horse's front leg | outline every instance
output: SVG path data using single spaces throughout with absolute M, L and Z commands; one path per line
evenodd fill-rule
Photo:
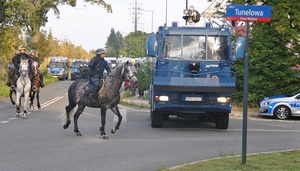
M 34 93 L 31 89 L 30 94 L 30 109 L 31 107 L 33 111 L 34 109 L 34 101 L 35 91 Z
M 12 104 L 15 105 L 15 101 L 13 100 L 12 96 L 14 92 L 14 90 L 10 90 L 10 99 Z
M 23 112 L 24 110 L 23 117 L 25 119 L 27 119 L 28 114 L 27 113 L 27 108 L 29 100 L 29 92 L 25 92 L 27 93 L 24 93 L 24 102 L 23 109 L 24 107 Z
M 77 136 L 82 136 L 82 135 L 78 128 L 78 122 L 77 124 L 78 120 L 78 119 L 80 115 L 83 111 L 85 107 L 86 106 L 80 105 L 78 103 L 78 108 L 74 115 L 74 132 L 75 132 Z
M 38 109 L 41 109 L 41 107 L 39 99 L 39 90 L 35 93 L 37 93 L 36 96 L 37 101 L 37 105 Z
M 16 117 L 20 117 L 20 109 L 21 101 L 21 97 L 19 93 L 17 93 L 16 98 Z
M 119 111 L 119 109 L 117 105 L 116 105 L 110 109 L 117 115 L 118 119 L 118 121 L 115 127 L 113 128 L 112 128 L 111 132 L 113 133 L 117 132 L 115 131 L 118 130 L 120 126 L 122 120 L 122 116 Z
M 104 108 L 102 108 L 100 109 L 101 113 L 101 121 L 100 134 L 103 138 L 104 139 L 108 139 L 108 135 L 106 135 L 105 131 L 106 117 L 106 110 L 108 109 Z

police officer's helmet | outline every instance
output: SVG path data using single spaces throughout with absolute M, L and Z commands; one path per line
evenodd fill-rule
M 98 54 L 101 54 L 106 53 L 105 50 L 106 49 L 100 48 L 96 50 L 97 55 Z
M 36 51 L 35 50 L 31 50 L 29 54 L 31 55 L 35 55 L 36 53 Z
M 83 68 L 83 66 L 84 65 L 80 64 L 80 68 Z
M 26 50 L 26 47 L 22 45 L 20 46 L 19 47 L 19 51 L 23 49 Z

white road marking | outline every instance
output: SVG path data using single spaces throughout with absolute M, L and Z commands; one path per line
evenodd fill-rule
M 41 103 L 41 108 L 47 107 L 48 106 L 62 99 L 63 97 L 64 96 L 60 96 L 56 97 L 42 104 Z M 0 125 L 2 123 L 9 123 L 9 121 L 3 120 L 4 121 L 0 121 Z M 9 120 L 13 120 L 17 119 L 17 117 L 10 117 Z M 39 110 L 36 106 L 35 109 L 32 111 L 36 111 Z M 29 114 L 33 112 L 31 111 L 33 110 L 27 112 L 28 116 Z M 29 107 L 28 109 L 30 109 Z
M 9 123 L 9 121 L 1 121 L 0 123 Z

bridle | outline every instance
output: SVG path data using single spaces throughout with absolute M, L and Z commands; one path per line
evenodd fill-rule
M 128 77 L 127 79 L 125 75 L 125 78 L 122 78 L 123 75 L 125 71 L 125 65 L 127 64 L 124 63 L 122 68 L 121 77 L 115 77 L 111 75 L 108 75 L 108 77 L 114 78 L 124 81 L 129 81 L 134 77 L 136 77 L 134 73 L 135 72 L 131 72 L 134 74 L 129 75 L 131 74 L 127 74 L 127 78 Z M 131 67 L 133 66 L 128 66 Z M 133 70 L 132 68 L 131 70 Z
M 32 70 L 36 76 L 38 69 L 38 64 L 35 60 L 32 64 Z

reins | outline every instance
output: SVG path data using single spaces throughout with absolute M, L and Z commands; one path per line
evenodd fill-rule
M 111 76 L 113 75 L 108 75 L 108 77 L 115 78 L 120 80 L 123 81 L 127 80 L 128 81 L 133 77 L 136 75 L 129 75 L 129 79 L 124 79 L 117 77 Z M 125 64 L 123 64 L 121 75 L 121 77 L 122 77 L 125 70 Z

